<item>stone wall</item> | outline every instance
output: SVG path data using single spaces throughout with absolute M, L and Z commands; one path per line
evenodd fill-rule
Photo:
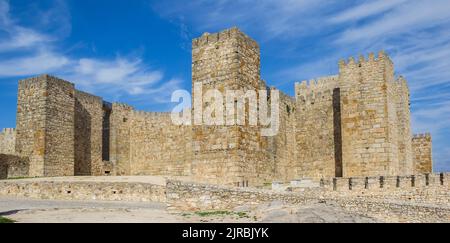
M 115 103 L 112 105 L 110 134 L 111 136 L 110 157 L 115 166 L 115 175 L 173 175 L 180 176 L 191 175 L 191 165 L 190 161 L 192 150 L 191 139 L 192 141 L 191 127 L 174 125 L 171 120 L 170 113 L 158 113 L 135 111 L 133 107 Z
M 75 93 L 75 141 L 74 145 L 75 155 L 75 175 L 103 175 L 102 147 L 103 145 L 103 102 L 102 98 L 83 92 L 76 90 Z
M 265 165 L 268 169 L 268 175 L 264 181 L 269 182 L 276 180 L 286 181 L 298 178 L 299 173 L 296 159 L 298 151 L 296 148 L 296 134 L 294 133 L 296 126 L 296 106 L 295 99 L 285 94 L 280 91 L 280 103 L 279 107 L 280 115 L 280 122 L 279 131 L 277 135 L 273 137 L 265 137 L 263 141 L 267 140 L 267 147 L 262 147 L 265 148 L 266 157 L 270 158 L 270 162 Z
M 118 103 L 113 103 L 110 118 L 110 160 L 114 165 L 115 175 L 131 175 L 130 146 L 131 140 L 130 136 L 131 120 L 131 112 L 135 109 L 129 105 Z
M 74 176 L 74 159 L 75 153 L 74 149 L 75 127 L 74 117 L 75 97 L 75 93 L 74 84 L 60 79 L 49 76 L 47 76 L 45 81 L 47 84 L 46 90 L 44 96 L 46 97 L 45 118 L 45 141 L 44 170 L 43 176 Z
M 324 193 L 330 198 L 338 198 L 361 197 L 375 199 L 384 201 L 395 200 L 399 200 L 418 203 L 425 203 L 443 205 L 450 205 L 450 173 L 442 173 L 440 174 L 421 174 L 406 176 L 391 176 L 369 177 L 343 178 L 335 178 L 331 180 L 324 180 L 321 187 Z M 303 190 L 298 188 L 292 190 Z
M 12 180 L 0 181 L 0 195 L 7 196 L 24 197 L 40 199 L 67 200 L 77 200 L 82 201 L 86 200 L 113 201 L 125 201 L 156 202 L 165 202 L 166 198 L 165 193 L 165 186 L 148 183 L 128 182 L 98 182 L 82 181 L 37 181 L 24 179 L 26 180 Z
M 14 178 L 23 177 L 27 177 L 29 172 L 29 162 L 28 158 L 21 157 L 13 155 L 7 154 L 0 154 L 0 179 Z
M 192 141 L 191 127 L 174 125 L 171 120 L 170 113 L 158 113 L 133 111 L 131 117 L 131 125 L 130 136 L 131 142 L 130 147 L 131 175 L 159 175 L 182 176 L 191 175 L 191 165 L 190 161 L 192 150 L 191 139 Z
M 426 173 L 424 172 L 414 171 L 414 167 L 412 145 L 411 115 L 410 110 L 410 98 L 409 89 L 406 81 L 403 77 L 399 77 L 394 84 L 395 88 L 397 108 L 398 130 L 398 136 L 399 164 L 399 174 L 404 175 L 410 175 L 416 173 Z
M 47 75 L 20 81 L 18 96 L 16 142 L 15 149 L 19 156 L 30 158 L 30 176 L 102 175 L 107 171 L 116 175 L 168 175 L 191 176 L 197 181 L 228 185 L 253 186 L 269 183 L 274 180 L 287 181 L 301 177 L 320 178 L 389 175 L 410 175 L 416 170 L 420 172 L 431 172 L 431 139 L 411 138 L 409 94 L 406 80 L 401 77 L 395 80 L 393 63 L 384 52 L 380 52 L 377 58 L 372 53 L 367 60 L 363 57 L 357 62 L 353 59 L 339 62 L 339 74 L 295 85 L 295 99 L 281 92 L 280 99 L 280 123 L 278 134 L 272 137 L 261 137 L 261 126 L 251 126 L 248 122 L 248 114 L 257 110 L 246 103 L 247 99 L 242 94 L 235 97 L 235 107 L 242 103 L 246 114 L 246 125 L 214 124 L 205 124 L 200 116 L 200 124 L 196 124 L 198 117 L 194 116 L 194 126 L 176 126 L 171 122 L 169 114 L 141 112 L 126 104 L 103 102 L 102 98 L 75 90 L 74 84 Z M 260 51 L 258 43 L 236 28 L 232 28 L 215 34 L 206 33 L 192 42 L 192 79 L 194 96 L 212 89 L 219 90 L 224 95 L 229 90 L 245 91 L 271 90 L 260 77 Z M 211 108 L 212 100 L 193 100 L 194 107 L 201 107 L 200 114 Z M 11 145 L 3 146 L 5 135 L 0 135 L 0 150 Z M 223 115 L 232 110 L 227 107 Z M 415 145 L 413 163 L 413 141 Z
M 256 205 L 264 202 L 268 202 L 278 200 L 294 203 L 302 203 L 309 202 L 320 199 L 337 200 L 349 200 L 362 198 L 376 202 L 400 201 L 423 204 L 428 204 L 446 206 L 450 206 L 450 173 L 442 174 L 418 175 L 406 177 L 380 177 L 376 178 L 372 177 L 368 178 L 336 178 L 330 181 L 323 182 L 320 187 L 303 188 L 301 187 L 287 187 L 287 191 L 279 191 L 251 188 L 234 187 L 204 184 L 184 182 L 171 180 L 167 180 L 167 201 L 169 208 L 187 210 L 202 210 L 231 209 L 238 206 L 247 205 Z
M 16 133 L 15 129 L 9 128 L 4 128 L 0 133 L 0 154 L 15 154 L 15 149 Z
M 341 187 L 335 191 L 331 191 L 324 187 L 305 189 L 299 192 L 281 192 L 259 189 L 241 188 L 174 181 L 167 181 L 166 200 L 169 210 L 181 211 L 226 210 L 230 210 L 243 205 L 249 206 L 276 201 L 280 201 L 297 205 L 306 205 L 312 203 L 323 203 L 332 202 L 337 204 L 347 211 L 395 222 L 450 222 L 450 211 L 449 190 L 450 174 L 445 174 L 443 180 L 445 184 L 440 184 L 418 185 L 409 189 L 397 190 L 387 186 L 381 189 L 350 190 Z
M 103 102 L 101 98 L 76 90 L 72 83 L 47 75 L 34 78 L 27 79 L 19 82 L 17 121 L 16 150 L 20 156 L 30 158 L 30 176 L 58 176 L 85 175 L 103 175 L 102 149 L 103 137 Z
M 297 158 L 298 164 L 298 176 L 311 178 L 332 177 L 336 176 L 336 157 L 335 130 L 340 128 L 335 128 L 335 107 L 340 105 L 334 98 L 335 94 L 334 91 L 338 86 L 338 77 L 329 77 L 316 80 L 311 80 L 308 85 L 306 81 L 296 84 L 296 89 L 297 108 L 296 113 L 297 119 L 296 130 L 295 130 L 298 156 Z
M 432 152 L 432 141 L 431 134 L 419 134 L 413 136 L 412 142 L 412 146 L 414 157 L 414 168 L 416 173 L 430 173 L 433 171 Z

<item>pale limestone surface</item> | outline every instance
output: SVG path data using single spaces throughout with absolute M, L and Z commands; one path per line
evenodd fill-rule
M 238 209 L 227 212 L 231 215 L 223 215 L 201 216 L 194 213 L 182 213 L 176 214 L 167 212 L 164 204 L 158 203 L 109 202 L 71 201 L 39 200 L 7 197 L 0 197 L 0 215 L 16 221 L 19 223 L 172 223 L 179 222 L 183 223 L 210 222 L 248 223 L 267 222 L 272 222 L 281 223 L 285 222 L 298 223 L 327 223 L 344 222 L 348 223 L 355 222 L 376 222 L 375 220 L 368 217 L 343 212 L 338 206 L 332 205 L 313 204 L 306 206 L 299 207 L 284 204 L 276 205 L 267 204 L 247 211 L 241 217 L 237 214 L 244 212 Z

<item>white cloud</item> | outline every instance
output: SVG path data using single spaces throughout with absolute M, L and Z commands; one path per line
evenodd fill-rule
M 5 0 L 0 0 L 0 35 L 0 54 L 8 54 L 0 58 L 0 78 L 33 76 L 45 73 L 53 74 L 75 83 L 78 89 L 84 90 L 99 95 L 115 99 L 119 99 L 125 97 L 159 103 L 170 103 L 170 98 L 162 99 L 167 96 L 161 92 L 170 92 L 180 87 L 181 83 L 173 79 L 166 81 L 163 72 L 149 66 L 138 56 L 132 56 L 109 58 L 73 57 L 64 51 L 60 51 L 59 45 L 63 37 L 71 31 L 70 15 L 64 1 L 55 1 L 55 6 L 44 11 L 36 11 L 40 29 L 20 25 L 11 15 L 9 3 Z
M 340 23 L 350 21 L 354 21 L 366 18 L 371 16 L 380 14 L 408 1 L 406 0 L 388 0 L 390 1 L 382 0 L 376 1 L 368 1 L 353 8 L 340 13 L 330 19 L 330 22 L 335 23 Z
M 74 63 L 72 63 L 71 68 L 67 68 L 65 72 L 62 76 L 70 80 L 77 80 L 77 82 L 80 86 L 93 91 L 103 90 L 103 92 L 110 92 L 115 93 L 120 91 L 130 95 L 143 95 L 160 89 L 165 83 L 163 82 L 164 76 L 161 71 L 149 69 L 139 58 L 127 59 L 118 56 L 115 60 L 103 60 L 83 58 Z M 172 86 L 173 90 L 179 86 Z
M 243 29 L 251 30 L 255 32 L 260 33 L 262 38 L 272 39 L 276 37 L 281 38 L 287 38 L 306 34 L 318 29 L 320 21 L 316 21 L 319 17 L 316 13 L 322 12 L 322 9 L 331 8 L 336 1 L 283 0 L 283 1 L 278 0 L 254 1 L 244 0 L 240 1 L 230 0 L 206 1 L 179 1 L 169 0 L 155 3 L 153 6 L 156 12 L 165 17 L 189 23 L 193 26 L 195 30 L 208 31 L 215 31 L 233 26 L 238 26 Z
M 387 35 L 399 35 L 406 32 L 412 32 L 418 29 L 435 26 L 439 24 L 447 23 L 450 19 L 450 2 L 447 0 L 431 0 L 427 1 L 408 1 L 408 4 L 401 5 L 394 9 L 390 12 L 364 25 L 356 27 L 346 30 L 338 40 L 338 42 L 345 43 L 351 43 L 357 41 L 384 37 Z
M 50 72 L 54 72 L 59 69 L 64 67 L 70 62 L 68 58 L 55 53 L 43 51 L 44 52 L 39 52 L 29 56 L 16 57 L 9 59 L 0 61 L 0 77 L 12 77 L 34 75 Z

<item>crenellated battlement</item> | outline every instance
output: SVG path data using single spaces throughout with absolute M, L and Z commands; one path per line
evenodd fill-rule
M 331 97 L 334 89 L 339 87 L 338 82 L 338 76 L 327 76 L 329 77 L 324 77 L 316 79 L 313 79 L 309 81 L 304 81 L 300 83 L 295 83 L 295 89 L 296 97 L 297 101 L 303 102 L 310 101 L 312 102 L 319 99 L 324 96 L 327 98 Z
M 413 135 L 413 139 L 431 139 L 431 134 L 429 133 L 421 133 L 419 134 L 415 134 Z
M 121 109 L 134 110 L 134 107 L 125 103 L 113 102 L 115 103 L 112 103 L 113 110 L 114 109 Z
M 343 59 L 342 58 L 339 62 L 339 66 L 340 68 L 349 67 L 360 67 L 364 64 L 377 63 L 387 61 L 391 64 L 393 63 L 389 56 L 383 51 L 379 51 L 376 59 L 375 57 L 375 53 L 372 52 L 368 55 L 367 59 L 363 54 L 359 56 L 358 60 L 357 60 L 353 57 L 348 58 L 347 60 Z
M 192 40 L 192 47 L 195 48 L 220 42 L 223 41 L 233 38 L 241 37 L 245 40 L 247 40 L 247 44 L 255 48 L 259 48 L 259 46 L 257 42 L 238 29 L 237 27 L 233 27 L 217 33 L 210 33 L 206 32 L 200 37 Z
M 335 178 L 331 180 L 325 179 L 321 179 L 321 186 L 326 189 L 340 192 L 363 191 L 390 191 L 392 192 L 396 190 L 401 191 L 406 191 L 411 189 L 436 188 L 447 188 L 450 184 L 450 173 L 423 173 L 423 174 L 392 176 L 361 177 Z
M 165 118 L 170 117 L 171 112 L 151 112 L 143 111 L 133 110 L 131 114 L 134 116 L 142 118 Z
M 1 133 L 4 134 L 8 135 L 9 134 L 15 134 L 16 131 L 15 128 L 3 128 Z

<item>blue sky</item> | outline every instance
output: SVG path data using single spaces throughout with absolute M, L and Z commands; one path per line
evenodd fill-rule
M 261 47 L 262 76 L 269 84 L 277 87 L 290 95 L 294 94 L 294 82 L 337 73 L 338 59 L 385 50 L 395 62 L 397 74 L 402 74 L 409 82 L 411 93 L 413 131 L 417 133 L 431 131 L 434 141 L 435 171 L 450 171 L 450 0 L 415 1 L 411 0 L 368 1 L 280 0 L 252 1 L 248 0 L 181 1 L 117 0 L 39 0 L 0 0 L 0 99 L 2 110 L 0 127 L 15 127 L 17 81 L 22 78 L 48 73 L 64 78 L 76 84 L 79 89 L 99 95 L 110 101 L 128 102 L 139 109 L 157 111 L 170 110 L 173 104 L 169 103 L 172 91 L 181 88 L 190 90 L 191 84 L 190 72 L 191 66 L 190 44 L 192 39 L 206 32 L 216 32 L 222 29 L 237 26 L 258 41 Z

